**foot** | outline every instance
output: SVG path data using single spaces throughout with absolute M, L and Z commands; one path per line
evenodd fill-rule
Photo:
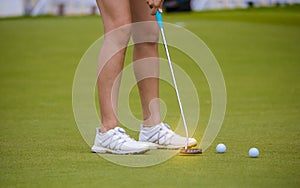
M 170 129 L 169 125 L 162 123 L 152 127 L 145 127 L 141 124 L 141 129 L 139 137 L 139 141 L 148 143 L 151 149 L 157 148 L 160 149 L 177 149 L 182 148 L 186 146 L 186 137 L 183 137 L 175 133 Z M 197 145 L 197 141 L 193 138 L 189 138 L 188 141 L 188 147 L 192 147 Z
M 104 133 L 101 133 L 99 128 L 96 129 L 96 135 L 93 147 L 91 148 L 92 152 L 99 153 L 103 153 L 122 154 L 139 154 L 147 152 L 149 148 L 148 144 L 140 142 L 138 142 L 131 138 L 126 134 L 125 130 L 119 127 L 110 130 Z

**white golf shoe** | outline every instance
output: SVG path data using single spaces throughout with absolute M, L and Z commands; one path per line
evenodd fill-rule
M 152 127 L 144 127 L 142 124 L 139 137 L 139 141 L 142 142 L 148 143 L 150 148 L 153 149 L 177 149 L 182 148 L 186 146 L 186 137 L 183 137 L 175 133 L 170 129 L 169 125 L 162 123 Z M 189 138 L 188 141 L 188 147 L 192 147 L 197 145 L 197 141 L 193 138 Z
M 131 138 L 126 134 L 125 130 L 119 127 L 114 128 L 104 133 L 100 133 L 100 128 L 96 128 L 96 135 L 93 147 L 91 148 L 92 152 L 99 153 L 103 153 L 122 154 L 141 154 L 147 152 L 149 149 L 149 145 L 145 143 L 135 141 L 135 140 Z

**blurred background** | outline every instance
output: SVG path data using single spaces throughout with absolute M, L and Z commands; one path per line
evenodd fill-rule
M 59 16 L 70 15 L 88 15 L 99 14 L 96 4 L 96 0 L 32 0 L 2 0 L 0 3 L 0 17 L 7 17 L 29 15 L 33 16 L 42 15 L 55 15 Z M 226 9 L 241 8 L 256 7 L 283 6 L 283 5 L 300 3 L 300 0 L 165 0 L 164 7 L 165 11 L 169 12 L 196 11 Z

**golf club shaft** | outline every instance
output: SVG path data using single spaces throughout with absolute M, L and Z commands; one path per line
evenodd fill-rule
M 186 137 L 186 142 L 185 149 L 187 149 L 188 145 L 188 140 L 189 138 L 188 133 L 188 129 L 186 123 L 185 117 L 182 105 L 179 93 L 175 76 L 170 56 L 166 39 L 163 26 L 162 20 L 162 16 L 160 12 L 158 10 L 156 13 L 156 17 L 161 33 L 164 46 L 166 53 L 169 66 L 173 82 L 175 89 L 178 102 L 180 110 L 183 123 L 185 129 Z

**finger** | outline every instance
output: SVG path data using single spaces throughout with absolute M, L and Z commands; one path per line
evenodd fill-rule
M 151 10 L 153 7 L 153 3 L 154 5 L 153 0 L 147 0 L 147 3 Z
M 147 4 L 152 7 L 153 7 L 154 3 L 153 0 L 147 0 Z
M 151 15 L 155 15 L 156 13 L 157 8 L 156 10 L 156 8 L 152 8 L 150 12 Z
M 162 9 L 164 1 L 165 0 L 162 0 L 159 7 L 159 10 L 162 14 Z
M 154 2 L 154 7 L 159 8 L 161 5 L 162 0 L 154 0 L 153 4 Z
M 159 5 L 160 6 L 156 7 L 159 12 L 162 13 L 163 11 L 162 7 L 163 5 L 164 0 L 160 0 Z

